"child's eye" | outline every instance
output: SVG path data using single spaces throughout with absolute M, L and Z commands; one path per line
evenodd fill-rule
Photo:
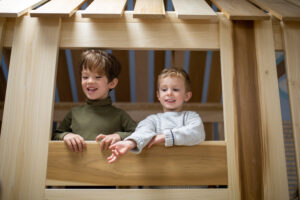
M 82 76 L 83 81 L 84 80 L 88 79 L 88 77 L 86 76 Z
M 168 90 L 165 88 L 161 88 L 161 91 L 166 92 Z
M 101 76 L 96 76 L 96 79 L 101 79 L 103 77 Z
M 177 91 L 176 92 L 180 90 L 178 88 L 174 88 L 173 91 Z

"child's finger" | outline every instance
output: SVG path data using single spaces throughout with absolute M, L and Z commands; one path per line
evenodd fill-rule
M 75 140 L 73 139 L 75 138 L 71 139 L 72 146 L 74 151 L 77 152 L 78 150 L 78 148 Z
M 75 138 L 75 142 L 76 141 L 79 152 L 82 152 L 83 147 L 81 142 L 79 138 Z
M 106 137 L 106 135 L 100 134 L 96 137 L 96 141 L 98 141 Z
M 71 144 L 70 140 L 65 140 L 66 143 L 70 151 L 73 151 L 72 142 Z

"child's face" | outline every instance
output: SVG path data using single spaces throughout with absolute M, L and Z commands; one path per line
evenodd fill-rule
M 173 111 L 178 112 L 182 111 L 182 109 L 184 102 L 186 102 L 191 98 L 192 94 L 191 92 L 186 92 L 184 79 L 179 77 L 163 77 L 165 78 L 160 78 L 158 91 L 157 92 L 157 96 L 160 102 L 163 107 L 164 112 Z
M 81 75 L 81 81 L 82 89 L 87 98 L 91 100 L 98 100 L 107 98 L 109 94 L 109 90 L 114 88 L 115 87 L 117 83 L 117 79 L 115 79 L 109 83 L 106 75 L 101 75 L 96 72 L 93 72 L 87 69 L 83 69 Z

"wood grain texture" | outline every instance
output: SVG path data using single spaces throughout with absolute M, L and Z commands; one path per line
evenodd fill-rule
M 297 6 L 284 0 L 249 0 L 258 6 L 267 11 L 272 15 L 281 20 L 286 21 L 295 21 L 293 20 L 299 21 L 300 19 L 300 7 Z
M 159 102 L 157 98 L 157 93 L 156 95 L 157 87 L 157 82 L 158 76 L 161 72 L 166 66 L 165 65 L 165 51 L 155 51 L 154 60 L 154 82 L 155 80 L 154 85 L 154 92 L 153 96 L 154 94 L 153 100 L 154 98 L 154 102 Z
M 217 15 L 216 14 L 212 9 L 206 2 L 205 0 L 184 0 L 186 1 L 178 0 L 172 0 L 175 10 L 179 19 L 217 19 Z
M 108 18 L 121 17 L 123 14 L 127 0 L 108 0 L 110 1 L 104 0 L 95 0 L 81 13 L 82 17 L 97 18 Z
M 298 173 L 300 170 L 300 139 L 299 135 L 300 131 L 300 108 L 299 104 L 300 96 L 300 68 L 299 70 L 300 62 L 300 40 L 299 36 L 300 32 L 300 22 L 286 22 L 282 23 L 283 35 L 284 39 L 285 55 L 285 63 L 286 67 L 287 79 L 289 94 L 290 106 L 293 128 L 295 143 L 296 153 L 297 167 Z M 300 188 L 300 179 L 298 179 L 298 191 Z
M 219 10 L 221 10 L 228 19 L 233 20 L 265 20 L 269 19 L 269 16 L 264 13 L 264 12 L 245 0 L 212 0 L 213 3 L 217 6 Z
M 285 0 L 287 1 L 299 7 L 300 7 L 300 1 L 298 0 Z
M 254 25 L 255 33 L 255 40 L 258 75 L 259 96 L 260 96 L 261 117 L 262 133 L 261 137 L 262 144 L 263 172 L 264 176 L 263 177 L 264 199 L 280 200 L 289 198 L 288 187 L 286 164 L 284 147 L 282 122 L 281 118 L 280 101 L 278 84 L 274 43 L 272 33 L 272 21 L 256 21 Z
M 70 152 L 64 142 L 50 142 L 49 147 L 47 175 L 47 180 L 50 180 L 52 184 L 60 185 L 60 180 L 62 185 L 118 185 L 120 186 L 139 185 L 209 185 L 213 184 L 220 185 L 227 185 L 226 150 L 225 142 L 207 141 L 195 146 L 189 147 L 183 147 L 185 146 L 167 148 L 162 145 L 157 145 L 149 150 L 145 150 L 140 154 L 129 153 L 115 163 L 111 164 L 107 163 L 106 158 L 110 155 L 111 151 L 101 152 L 98 142 L 89 141 L 87 145 L 87 150 L 83 152 L 79 153 Z
M 30 16 L 35 17 L 69 17 L 73 15 L 86 0 L 52 0 L 50 1 L 38 8 L 34 10 L 30 11 Z
M 42 199 L 44 195 L 44 186 L 46 175 L 48 145 L 52 124 L 52 112 L 54 96 L 54 90 L 59 39 L 60 23 L 60 19 L 41 19 L 26 17 L 17 19 L 10 65 L 10 74 L 8 78 L 6 97 L 6 103 L 4 109 L 0 145 L 0 161 L 1 199 L 18 199 L 23 200 Z
M 165 15 L 165 11 L 164 2 L 163 0 L 150 0 L 152 1 L 146 0 L 136 0 L 135 6 L 134 9 L 133 17 L 140 18 L 161 18 Z
M 48 0 L 22 0 L 24 1 L 16 0 L 4 0 L 0 1 L 0 17 L 18 17 L 28 12 L 29 10 L 34 8 L 46 2 Z
M 98 200 L 100 196 L 103 199 L 122 200 L 126 199 L 139 200 L 162 200 L 160 199 L 169 200 L 180 200 L 184 199 L 195 200 L 203 199 L 216 200 L 230 200 L 227 198 L 228 190 L 226 189 L 188 189 L 190 190 L 182 189 L 116 189 L 118 190 L 104 189 L 99 190 L 91 189 L 46 189 L 45 194 L 47 200 L 80 200 L 84 199 L 89 200 Z
M 149 72 L 148 59 L 149 61 L 148 51 L 135 51 L 135 82 L 136 102 L 148 102 L 149 97 L 148 99 L 149 81 Z

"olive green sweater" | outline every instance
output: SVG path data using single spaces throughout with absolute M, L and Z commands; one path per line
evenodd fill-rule
M 112 102 L 110 97 L 103 100 L 87 100 L 86 104 L 76 107 L 72 108 L 68 113 L 62 122 L 53 134 L 53 140 L 62 140 L 65 135 L 69 133 L 73 133 L 81 135 L 85 140 L 95 140 L 99 134 L 103 134 L 107 135 L 109 134 L 118 133 L 122 140 L 129 135 L 135 130 L 136 124 L 126 112 L 116 107 L 112 106 Z

